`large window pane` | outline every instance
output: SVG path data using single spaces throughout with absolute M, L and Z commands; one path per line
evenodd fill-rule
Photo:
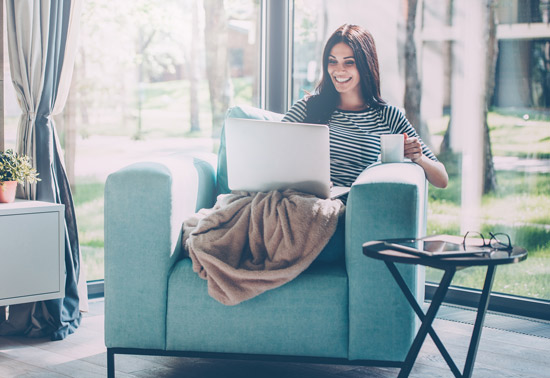
M 133 162 L 175 154 L 184 156 L 215 152 L 222 119 L 228 106 L 235 104 L 258 105 L 259 41 L 260 13 L 258 0 L 186 0 L 126 0 L 122 1 L 90 0 L 83 3 L 79 53 L 76 60 L 71 92 L 64 112 L 56 121 L 64 149 L 68 172 L 73 188 L 81 247 L 88 280 L 103 279 L 103 194 L 105 178 L 112 172 Z
M 429 188 L 428 234 L 447 234 L 460 235 L 473 228 L 486 234 L 491 231 L 508 233 L 514 244 L 528 248 L 529 257 L 524 263 L 498 268 L 493 291 L 550 300 L 550 160 L 550 40 L 521 34 L 521 38 L 500 40 L 494 79 L 494 94 L 491 98 L 487 120 L 496 186 L 491 190 L 472 195 L 469 187 L 490 174 L 484 170 L 484 155 L 480 150 L 476 161 L 468 161 L 473 144 L 478 140 L 475 135 L 483 137 L 484 123 L 472 124 L 469 118 L 474 111 L 483 112 L 484 104 L 478 101 L 467 108 L 460 98 L 466 93 L 484 93 L 484 80 L 470 80 L 471 60 L 477 58 L 467 54 L 472 45 L 465 46 L 460 33 L 469 33 L 473 27 L 483 27 L 486 23 L 474 24 L 474 10 L 464 8 L 465 1 L 445 2 L 437 0 L 425 0 L 419 9 L 423 13 L 416 18 L 418 63 L 422 86 L 422 121 L 429 127 L 431 148 L 445 164 L 450 176 L 449 187 L 444 189 Z M 380 1 L 294 0 L 293 76 L 292 97 L 293 103 L 313 89 L 320 76 L 322 48 L 332 32 L 343 23 L 356 23 L 370 30 L 376 40 L 381 71 L 382 97 L 391 104 L 403 107 L 404 89 L 404 57 L 406 1 Z M 496 19 L 507 24 L 548 20 L 548 9 L 535 1 L 529 2 L 528 18 L 524 0 L 499 2 Z M 481 289 L 484 269 L 467 269 L 458 273 L 453 283 L 459 286 Z M 427 280 L 438 282 L 441 275 L 439 271 L 427 269 Z M 460 15 L 468 15 L 460 20 Z
M 494 169 L 494 188 L 483 192 L 478 200 L 479 206 L 475 214 L 468 213 L 464 192 L 475 178 L 471 171 L 465 169 L 464 158 L 460 148 L 446 150 L 442 156 L 451 174 L 449 188 L 442 190 L 431 188 L 428 233 L 447 233 L 460 234 L 468 230 L 466 224 L 475 224 L 486 236 L 490 232 L 504 232 L 509 234 L 514 244 L 526 247 L 530 257 L 522 264 L 499 267 L 493 290 L 503 293 L 550 300 L 550 171 L 549 157 L 550 145 L 549 68 L 548 40 L 531 39 L 524 34 L 521 39 L 498 40 L 498 54 L 495 68 L 494 92 L 490 102 L 487 122 Z M 456 55 L 456 42 L 442 42 L 424 41 L 424 51 L 428 50 L 423 62 L 426 72 L 429 66 L 429 77 L 422 93 L 432 97 L 422 99 L 430 110 L 424 114 L 432 132 L 451 139 L 459 135 L 457 122 L 453 122 L 453 107 L 452 94 L 465 78 L 456 68 L 453 72 L 452 65 L 459 67 L 465 58 Z M 525 8 L 520 1 L 500 4 L 496 11 L 498 21 L 515 25 L 532 19 L 525 19 Z M 468 269 L 458 273 L 453 283 L 459 286 L 481 289 L 485 269 Z M 449 14 L 449 9 L 442 8 L 438 2 L 430 1 L 425 3 L 424 14 Z M 435 105 L 438 98 L 449 98 L 450 102 L 444 103 L 438 116 Z M 426 279 L 438 280 L 440 273 L 429 270 Z M 492 176 L 489 170 L 483 170 L 483 179 Z M 471 143 L 466 135 L 462 135 L 462 144 Z M 477 161 L 478 166 L 483 167 L 483 161 Z M 423 28 L 435 27 L 424 23 Z M 434 73 L 443 73 L 439 79 Z M 539 14 L 534 20 L 541 19 Z M 469 223 L 466 218 L 473 218 Z

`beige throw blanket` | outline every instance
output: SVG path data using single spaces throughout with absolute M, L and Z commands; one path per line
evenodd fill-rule
M 193 269 L 202 278 L 208 280 L 208 291 L 210 296 L 226 305 L 234 305 L 289 282 L 306 269 L 319 254 L 334 233 L 338 222 L 338 218 L 345 208 L 340 200 L 324 200 L 305 194 L 289 190 L 283 192 L 275 191 L 264 193 L 235 192 L 219 196 L 213 209 L 204 209 L 183 223 L 183 238 L 184 248 L 192 261 Z

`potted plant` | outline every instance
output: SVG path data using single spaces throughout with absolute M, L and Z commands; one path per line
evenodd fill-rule
M 33 183 L 39 180 L 37 171 L 33 168 L 29 157 L 25 155 L 19 155 L 9 148 L 7 151 L 0 151 L 0 203 L 6 203 L 13 202 L 15 198 L 15 194 L 18 183 L 24 184 L 26 182 Z

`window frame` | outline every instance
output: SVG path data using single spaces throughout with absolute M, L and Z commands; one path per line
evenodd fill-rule
M 291 83 L 292 77 L 291 73 L 293 53 L 291 48 L 292 34 L 293 8 L 293 1 L 289 0 L 262 0 L 262 37 L 260 67 L 261 72 L 260 103 L 260 107 L 267 110 L 279 113 L 284 113 L 289 109 Z
M 509 294 L 495 292 L 491 292 L 488 308 L 489 310 L 502 313 L 527 317 L 544 320 L 550 320 L 550 301 L 527 297 L 516 296 Z M 457 305 L 474 308 L 478 307 L 482 291 L 478 289 L 474 289 L 451 285 L 444 299 L 444 303 Z M 425 300 L 432 300 L 436 290 L 438 287 L 438 283 L 427 281 L 425 283 Z

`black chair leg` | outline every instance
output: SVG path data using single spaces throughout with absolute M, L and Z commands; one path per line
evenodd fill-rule
M 115 378 L 115 361 L 114 357 L 115 355 L 114 351 L 110 348 L 107 348 L 107 377 L 110 378 Z

